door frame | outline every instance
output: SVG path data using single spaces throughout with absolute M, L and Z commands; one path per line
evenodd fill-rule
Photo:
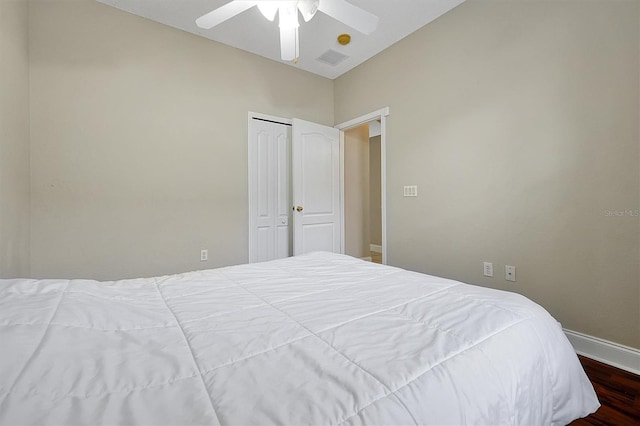
M 249 215 L 248 226 L 248 254 L 247 262 L 251 263 L 252 256 L 257 249 L 254 244 L 255 230 L 256 225 L 255 218 L 253 218 L 251 213 L 254 206 L 253 193 L 256 189 L 251 186 L 257 172 L 256 167 L 252 167 L 251 160 L 255 155 L 251 141 L 251 136 L 252 120 L 255 119 L 267 121 L 285 125 L 292 126 L 292 119 L 268 115 L 249 111 L 247 121 L 247 149 L 248 147 L 247 155 L 248 175 L 247 173 L 248 183 L 247 187 L 248 189 L 248 211 Z
M 386 118 L 391 113 L 389 107 L 383 108 L 334 126 L 340 131 L 340 175 L 341 197 L 341 224 L 342 228 L 341 233 L 341 243 L 342 253 L 344 253 L 345 245 L 345 203 L 344 196 L 345 192 L 344 187 L 344 132 L 350 129 L 357 127 L 375 120 L 380 120 L 381 126 L 381 205 L 382 211 L 381 215 L 382 223 L 382 263 L 387 265 L 387 203 L 386 150 L 387 141 L 386 132 Z

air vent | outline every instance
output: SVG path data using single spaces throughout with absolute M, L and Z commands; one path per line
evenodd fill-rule
M 327 64 L 332 66 L 336 66 L 348 58 L 348 56 L 334 50 L 330 49 L 317 58 L 318 62 L 319 61 Z

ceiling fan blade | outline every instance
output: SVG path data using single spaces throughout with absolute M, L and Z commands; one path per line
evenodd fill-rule
M 234 0 L 196 19 L 196 24 L 199 28 L 206 29 L 210 29 L 219 24 L 239 14 L 256 5 L 257 1 Z
M 320 0 L 318 9 L 324 13 L 345 24 L 364 34 L 371 34 L 377 27 L 379 18 L 373 14 L 358 7 L 344 0 Z
M 282 28 L 281 26 L 280 31 L 281 55 L 282 60 L 287 61 L 295 61 L 299 56 L 299 48 L 298 31 L 298 27 L 288 28 Z

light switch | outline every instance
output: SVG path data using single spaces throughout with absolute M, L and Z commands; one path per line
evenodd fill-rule
M 483 266 L 484 272 L 484 276 L 489 277 L 493 277 L 493 264 L 490 262 L 484 262 L 484 268 Z
M 413 185 L 409 186 L 404 186 L 404 197 L 417 197 L 418 195 L 417 191 L 417 187 L 416 185 Z

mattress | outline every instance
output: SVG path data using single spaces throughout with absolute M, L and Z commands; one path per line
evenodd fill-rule
M 520 295 L 483 288 L 330 253 L 315 253 L 281 260 L 152 278 L 107 282 L 80 280 L 0 280 L 0 425 L 34 424 L 247 425 L 425 424 L 442 425 L 562 425 L 597 410 L 599 402 L 560 326 L 544 309 Z

